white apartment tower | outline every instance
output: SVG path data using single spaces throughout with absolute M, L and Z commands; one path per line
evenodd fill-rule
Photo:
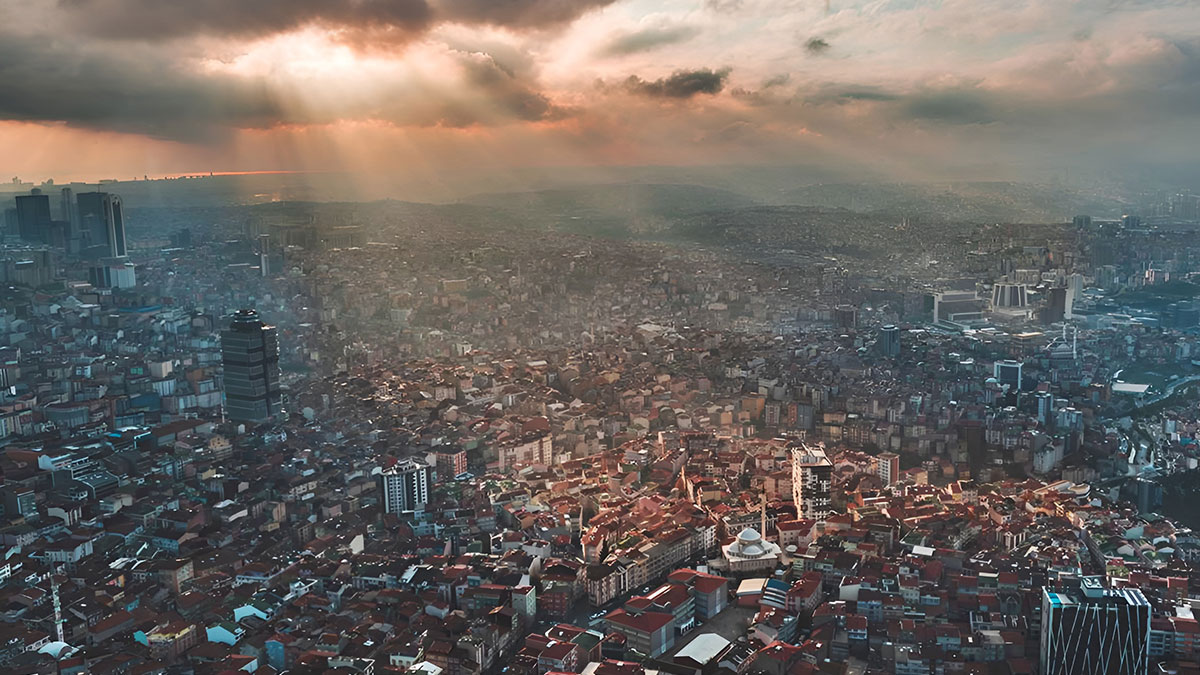
M 833 467 L 823 448 L 812 446 L 802 442 L 791 448 L 793 498 L 799 518 L 822 521 L 831 514 L 831 484 Z

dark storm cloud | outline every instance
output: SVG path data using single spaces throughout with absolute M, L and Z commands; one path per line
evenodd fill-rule
M 828 51 L 832 47 L 824 38 L 814 37 L 806 41 L 805 46 L 806 51 L 812 54 L 819 55 Z
M 667 77 L 651 81 L 647 81 L 633 75 L 626 79 L 624 85 L 627 90 L 636 94 L 652 97 L 687 99 L 702 94 L 718 94 L 724 87 L 730 72 L 729 68 L 714 70 L 705 68 L 696 70 L 679 70 Z
M 617 36 L 607 45 L 603 48 L 602 53 L 606 55 L 617 56 L 649 51 L 663 46 L 685 42 L 696 36 L 700 32 L 696 27 L 683 25 L 647 28 Z
M 155 41 L 195 35 L 211 35 L 223 37 L 253 37 L 289 31 L 308 25 L 322 25 L 330 28 L 411 34 L 424 30 L 432 21 L 432 11 L 425 0 L 60 0 L 60 7 L 66 11 L 74 28 L 82 32 L 109 38 Z
M 498 117 L 503 119 L 533 122 L 561 118 L 567 114 L 566 110 L 555 105 L 542 93 L 504 68 L 488 55 L 476 54 L 464 61 L 467 83 L 473 92 L 487 102 L 486 115 L 463 116 L 464 110 L 458 109 L 442 122 L 456 126 L 467 126 Z
M 154 51 L 141 47 L 121 50 L 71 47 L 48 40 L 5 36 L 0 43 L 0 119 L 64 123 L 73 127 L 130 133 L 185 142 L 212 141 L 236 128 L 267 128 L 283 124 L 322 124 L 344 119 L 378 119 L 400 125 L 461 127 L 561 119 L 572 112 L 552 103 L 537 87 L 533 80 L 502 65 L 489 54 L 462 52 L 458 65 L 464 88 L 383 86 L 377 91 L 324 109 L 302 104 L 268 87 L 266 82 L 225 75 L 196 73 L 174 66 L 170 60 L 153 58 Z
M 524 29 L 544 28 L 568 23 L 589 11 L 611 4 L 614 0 L 438 0 L 432 3 L 426 0 L 59 0 L 59 6 L 66 11 L 73 28 L 81 32 L 106 38 L 157 41 L 196 35 L 227 37 L 254 37 L 286 32 L 313 24 L 340 31 L 355 42 L 368 45 L 373 41 L 387 42 L 412 38 L 440 21 Z
M 440 20 L 500 26 L 518 29 L 523 28 L 544 28 L 568 23 L 588 12 L 612 4 L 616 0 L 437 0 L 434 9 L 436 17 Z
M 271 125 L 283 114 L 279 105 L 264 89 L 232 79 L 198 75 L 181 70 L 160 59 L 142 58 L 140 54 L 110 54 L 76 48 L 46 40 L 7 35 L 0 42 L 0 119 L 63 122 L 72 126 L 138 133 L 153 137 L 192 140 L 208 137 L 229 126 L 254 127 Z

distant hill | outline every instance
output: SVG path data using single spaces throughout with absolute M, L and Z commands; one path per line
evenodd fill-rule
M 943 221 L 1052 223 L 1070 221 L 1074 215 L 1085 214 L 1113 218 L 1123 213 L 1126 205 L 1114 195 L 1046 185 L 1009 182 L 959 182 L 955 183 L 840 183 L 807 185 L 787 191 L 780 197 L 788 203 L 829 208 L 842 208 L 857 212 L 915 216 Z

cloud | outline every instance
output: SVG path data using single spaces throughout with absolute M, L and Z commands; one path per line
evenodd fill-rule
M 997 115 L 993 105 L 983 93 L 976 91 L 952 89 L 943 91 L 923 92 L 907 97 L 903 107 L 905 113 L 915 119 L 928 120 L 953 124 L 983 124 L 996 121 Z
M 232 78 L 197 74 L 161 59 L 147 58 L 141 50 L 110 53 L 92 49 L 53 43 L 48 40 L 7 35 L 0 42 L 0 83 L 0 118 L 14 120 L 64 122 L 73 126 L 144 134 L 151 137 L 196 140 L 210 137 L 229 127 L 263 127 L 278 121 L 284 112 L 278 102 L 260 87 Z
M 320 125 L 346 121 L 381 121 L 400 126 L 441 126 L 457 128 L 558 120 L 573 114 L 571 109 L 554 103 L 527 70 L 510 67 L 511 54 L 506 62 L 484 52 L 448 51 L 438 80 L 401 77 L 373 81 L 371 87 L 328 84 L 327 95 L 314 100 L 307 88 L 266 76 L 241 76 L 219 71 L 198 71 L 159 56 L 158 49 L 143 44 L 104 49 L 99 46 L 70 46 L 46 40 L 7 35 L 0 44 L 0 82 L 0 119 L 63 123 L 71 127 L 137 134 L 153 138 L 194 143 L 216 142 L 238 129 L 265 129 L 285 125 Z
M 791 76 L 787 72 L 769 77 L 763 82 L 762 87 L 764 89 L 769 89 L 787 85 L 791 80 Z
M 718 13 L 733 13 L 743 8 L 743 0 L 705 0 L 705 7 L 711 11 Z
M 370 46 L 372 42 L 394 42 L 410 40 L 442 22 L 494 26 L 518 30 L 548 28 L 568 23 L 588 12 L 611 4 L 614 0 L 433 0 L 317 0 L 60 0 L 59 4 L 72 28 L 80 33 L 111 39 L 127 39 L 156 42 L 191 36 L 211 36 L 225 38 L 251 38 L 283 33 L 311 26 L 317 26 L 342 33 L 346 40 L 359 46 Z
M 159 41 L 197 35 L 243 38 L 262 36 L 291 31 L 310 25 L 317 25 L 337 30 L 367 30 L 380 33 L 414 34 L 425 30 L 432 22 L 432 10 L 425 0 L 188 0 L 179 2 L 156 0 L 61 0 L 60 4 L 72 28 L 78 32 L 108 38 Z
M 469 120 L 463 125 L 464 118 L 459 110 L 455 118 L 459 123 L 454 126 L 464 126 L 495 118 L 532 122 L 563 118 L 569 111 L 553 104 L 547 96 L 502 67 L 490 55 L 476 53 L 465 56 L 463 62 L 467 85 L 474 95 L 483 99 L 482 104 L 475 109 L 484 110 L 487 114 Z
M 739 87 L 734 88 L 729 92 L 734 98 L 750 106 L 765 106 L 783 103 L 789 103 L 792 98 L 791 88 L 787 91 L 780 90 L 791 82 L 791 74 L 783 73 L 766 78 L 762 83 L 759 89 L 755 90 Z
M 805 46 L 806 51 L 811 54 L 818 55 L 825 53 L 832 47 L 825 39 L 818 37 L 813 37 L 806 41 Z
M 516 29 L 552 27 L 568 23 L 589 12 L 612 4 L 616 0 L 436 0 L 435 11 L 439 19 L 465 23 L 499 26 Z
M 864 163 L 960 157 L 971 152 L 1005 157 L 1084 156 L 1102 163 L 1124 154 L 1198 154 L 1194 125 L 1200 102 L 1200 19 L 1193 0 L 1103 0 L 1092 4 L 1032 0 L 959 0 L 840 3 L 828 14 L 820 0 L 714 0 L 666 4 L 607 0 L 56 0 L 40 3 L 0 0 L 0 119 L 63 123 L 54 128 L 117 130 L 159 139 L 208 142 L 249 127 L 257 139 L 292 133 L 302 141 L 349 126 L 365 130 L 399 127 L 416 135 L 452 137 L 463 127 L 505 127 L 496 133 L 459 134 L 465 143 L 517 138 L 581 163 L 653 156 L 656 161 L 722 162 L 731 157 L 777 156 L 812 144 Z M 697 143 L 704 138 L 723 139 L 720 149 Z M 198 154 L 201 143 L 169 152 Z M 709 63 L 736 66 L 736 78 Z
M 636 94 L 651 97 L 686 99 L 702 94 L 713 95 L 723 90 L 731 70 L 727 68 L 716 70 L 705 68 L 694 70 L 677 70 L 669 76 L 652 81 L 646 81 L 634 75 L 629 76 L 624 83 L 626 90 Z
M 601 54 L 609 56 L 619 56 L 648 51 L 667 45 L 682 43 L 687 41 L 699 34 L 699 29 L 693 26 L 685 25 L 676 25 L 644 28 L 619 35 L 601 49 Z

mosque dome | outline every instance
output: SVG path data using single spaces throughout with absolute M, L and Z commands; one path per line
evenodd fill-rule
M 754 529 L 748 527 L 741 532 L 738 536 L 738 543 L 737 550 L 739 555 L 749 558 L 758 557 L 764 555 L 766 551 L 763 545 L 761 534 Z

